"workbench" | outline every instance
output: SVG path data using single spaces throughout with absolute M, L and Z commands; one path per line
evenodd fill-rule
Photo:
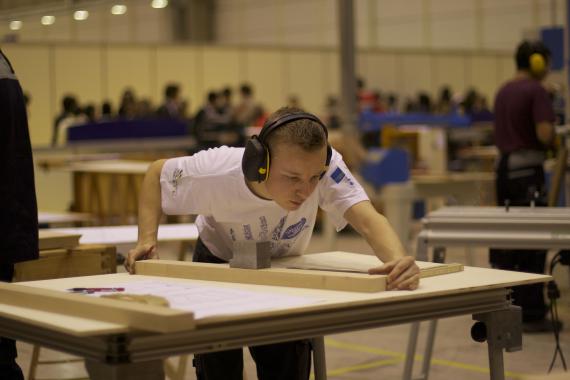
M 119 245 L 128 244 L 135 245 L 138 239 L 138 226 L 134 225 L 124 225 L 120 226 L 88 227 L 66 228 L 56 228 L 50 229 L 51 232 L 81 235 L 79 242 L 82 244 L 94 244 Z M 187 250 L 196 243 L 199 236 L 197 226 L 193 223 L 182 223 L 178 224 L 163 224 L 159 225 L 158 236 L 158 242 L 179 242 L 180 244 L 178 260 L 185 260 Z
M 175 355 L 210 352 L 252 345 L 266 344 L 431 319 L 473 314 L 476 319 L 486 321 L 491 379 L 504 379 L 502 349 L 516 350 L 521 348 L 520 314 L 509 301 L 509 288 L 516 285 L 549 281 L 550 276 L 467 267 L 465 271 L 423 279 L 420 288 L 414 291 L 388 291 L 373 293 L 364 293 L 256 285 L 236 284 L 138 275 L 118 274 L 22 283 L 29 289 L 47 289 L 63 291 L 75 287 L 100 287 L 123 282 L 158 280 L 187 285 L 213 286 L 243 291 L 266 292 L 280 296 L 308 297 L 320 300 L 310 305 L 298 306 L 284 306 L 278 303 L 273 309 L 244 314 L 218 315 L 195 319 L 195 326 L 171 332 L 144 331 L 125 324 L 93 320 L 86 316 L 80 317 L 66 315 L 66 308 L 56 308 L 50 311 L 37 310 L 32 303 L 16 306 L 0 295 L 0 335 L 36 344 L 77 355 L 86 359 L 93 379 L 162 379 L 162 359 Z M 315 378 L 324 379 L 323 375 L 320 371 Z M 513 321 L 505 326 L 504 320 Z
M 451 246 L 468 248 L 477 247 L 515 249 L 570 249 L 570 208 L 538 207 L 480 207 L 456 206 L 454 207 L 445 207 L 429 213 L 422 221 L 422 229 L 417 238 L 416 260 L 428 261 L 429 251 L 433 248 L 433 261 L 445 262 L 445 249 Z M 418 379 L 427 379 L 429 372 L 429 363 L 435 338 L 436 323 L 434 319 L 430 324 L 423 363 L 422 372 Z M 419 333 L 419 324 L 412 325 L 406 362 L 405 378 L 410 380 L 413 369 L 413 357 Z M 472 260 L 468 250 L 468 263 Z

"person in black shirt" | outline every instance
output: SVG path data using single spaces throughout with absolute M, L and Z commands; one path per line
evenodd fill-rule
M 0 281 L 9 282 L 13 279 L 14 263 L 27 260 L 37 259 L 39 253 L 38 246 L 38 216 L 34 180 L 33 161 L 28 126 L 25 101 L 22 90 L 10 63 L 0 49 L 0 196 L 3 203 L 0 213 L 0 228 L 4 234 L 0 242 Z M 17 354 L 15 341 L 11 339 L 0 337 L 0 377 L 4 380 L 24 380 L 21 370 L 15 361 Z

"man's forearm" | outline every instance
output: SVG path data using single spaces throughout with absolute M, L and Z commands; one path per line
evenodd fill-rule
M 384 262 L 386 262 L 403 257 L 406 253 L 399 238 L 387 220 L 383 215 L 378 214 L 370 221 L 370 232 L 364 236 L 368 243 L 372 248 L 377 257 Z
M 353 206 L 345 213 L 345 217 L 349 222 L 366 240 L 371 247 L 378 258 L 384 262 L 386 262 L 403 257 L 406 253 L 397 235 L 385 217 L 376 211 L 369 201 L 361 202 Z
M 147 172 L 144 178 L 141 190 L 138 209 L 138 244 L 155 244 L 157 240 L 159 222 L 162 215 L 161 204 L 161 198 L 160 175 L 165 160 L 161 160 L 152 163 Z

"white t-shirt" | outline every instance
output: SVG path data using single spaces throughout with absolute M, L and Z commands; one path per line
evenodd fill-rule
M 198 214 L 196 222 L 201 239 L 215 256 L 228 261 L 232 256 L 233 241 L 243 240 L 270 241 L 272 257 L 302 254 L 309 243 L 315 223 L 317 211 L 319 206 L 326 211 L 339 231 L 348 224 L 343 216 L 346 210 L 356 203 L 368 200 L 366 193 L 348 170 L 339 153 L 333 150 L 329 169 L 314 191 L 297 210 L 287 211 L 271 200 L 265 200 L 258 197 L 247 187 L 241 166 L 244 148 L 230 148 L 226 146 L 199 152 L 192 156 L 170 159 L 165 162 L 160 176 L 162 210 L 168 215 Z

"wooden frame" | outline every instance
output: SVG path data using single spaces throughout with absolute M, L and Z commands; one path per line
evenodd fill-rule
M 372 275 L 365 273 L 304 269 L 279 268 L 251 269 L 230 268 L 227 264 L 217 264 L 175 261 L 171 260 L 145 260 L 136 263 L 136 273 L 140 275 L 171 277 L 189 279 L 249 284 L 262 285 L 282 286 L 298 288 L 305 288 L 369 293 L 385 291 L 387 275 Z M 427 277 L 456 272 L 463 270 L 463 264 L 443 264 L 442 265 L 421 269 L 421 277 Z
M 0 298 L 3 304 L 16 306 L 33 305 L 34 309 L 49 312 L 60 313 L 64 310 L 67 315 L 128 326 L 132 328 L 155 332 L 167 332 L 186 331 L 194 328 L 195 324 L 193 313 L 154 305 L 136 303 L 113 299 L 86 296 L 81 294 L 66 293 L 61 291 L 32 287 L 24 285 L 0 283 Z M 23 315 L 22 320 L 27 319 Z

